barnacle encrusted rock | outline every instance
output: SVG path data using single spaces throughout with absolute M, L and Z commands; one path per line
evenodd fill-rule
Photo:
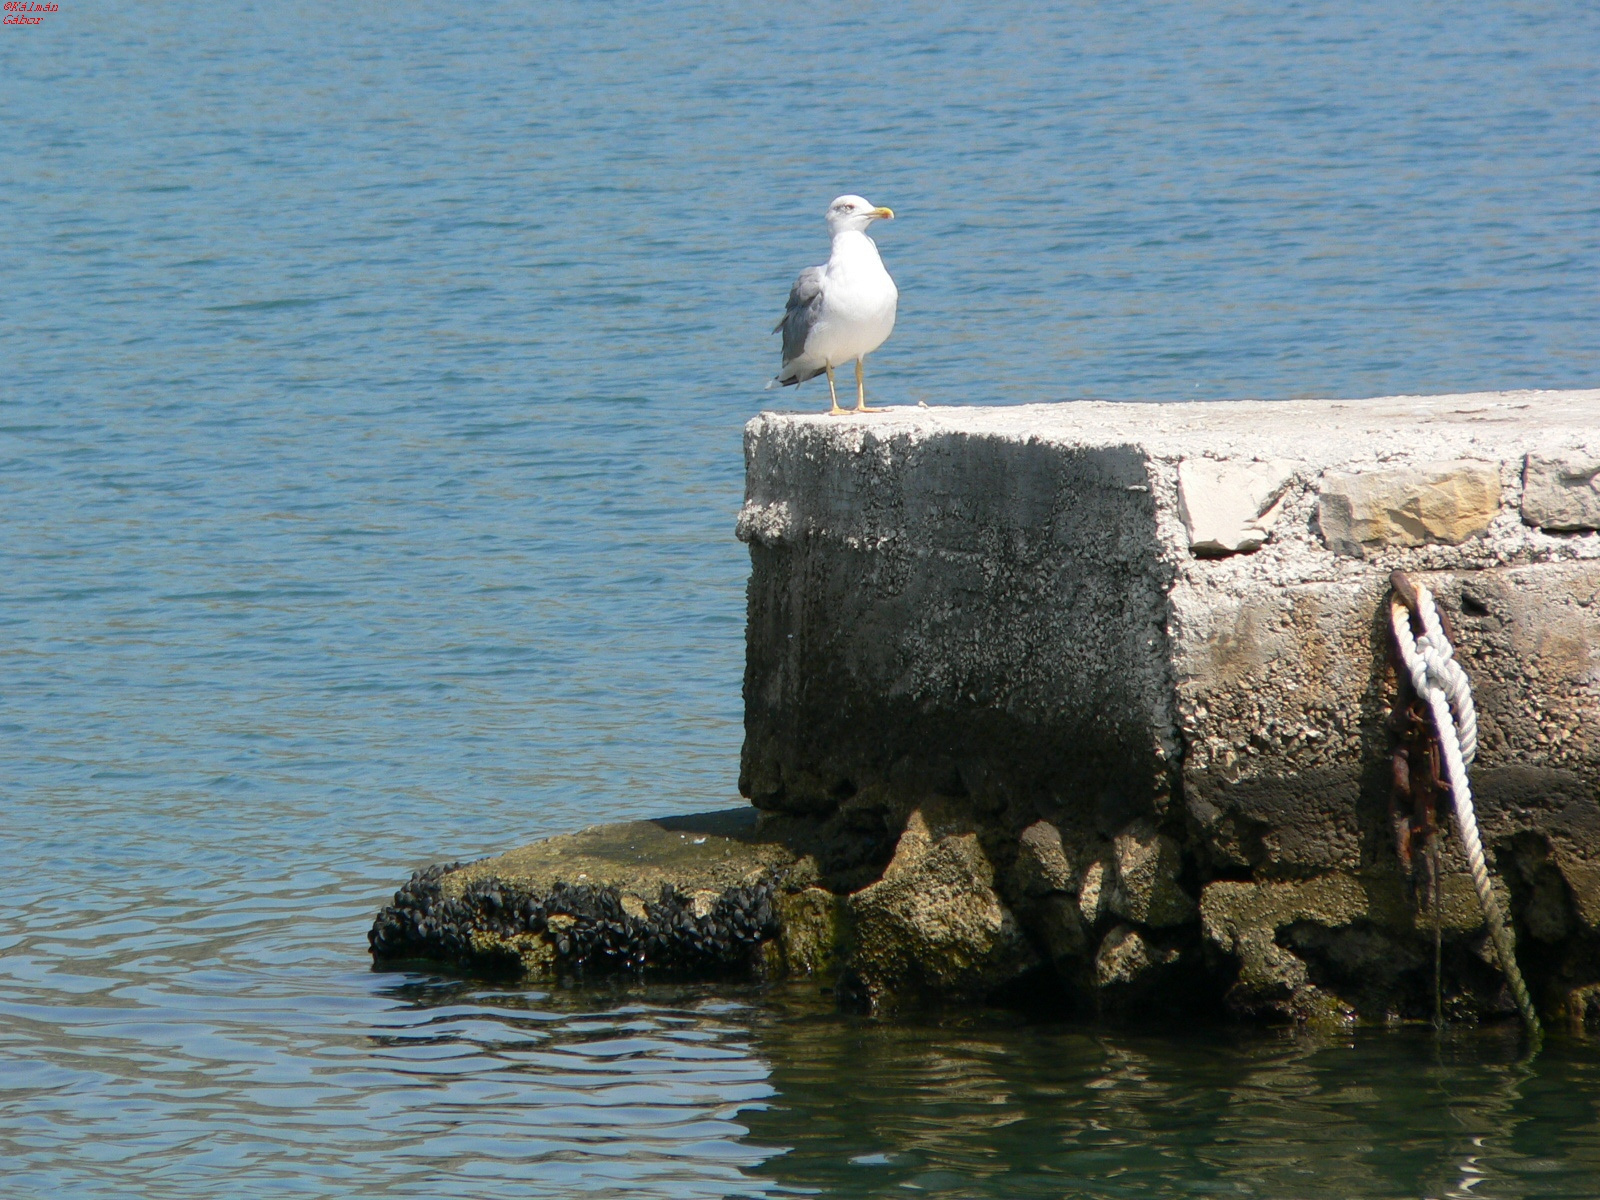
M 516 970 L 535 978 L 618 969 L 706 975 L 763 970 L 767 943 L 780 942 L 784 891 L 803 889 L 816 872 L 816 863 L 797 842 L 757 831 L 754 810 L 736 809 L 718 813 L 594 827 L 472 863 L 431 867 L 414 875 L 376 919 L 368 940 L 378 961 L 429 960 L 475 969 Z M 807 929 L 804 955 L 813 960 L 827 953 L 817 932 Z

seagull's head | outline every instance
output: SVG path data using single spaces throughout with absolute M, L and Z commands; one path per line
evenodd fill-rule
M 886 207 L 875 206 L 859 195 L 844 195 L 835 199 L 829 207 L 826 217 L 830 232 L 835 235 L 845 230 L 864 232 L 873 221 L 893 219 L 894 212 Z

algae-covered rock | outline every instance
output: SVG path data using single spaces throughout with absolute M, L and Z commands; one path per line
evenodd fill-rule
M 849 897 L 854 926 L 853 969 L 862 982 L 874 1008 L 890 1008 L 924 998 L 979 999 L 1020 976 L 1039 961 L 1037 955 L 996 890 L 994 870 L 986 856 L 971 818 L 948 804 L 934 802 L 913 811 L 882 879 Z
M 1407 896 L 1402 880 L 1392 875 L 1332 873 L 1306 880 L 1256 883 L 1224 881 L 1207 885 L 1200 904 L 1203 935 L 1212 946 L 1238 962 L 1238 975 L 1228 994 L 1228 1004 L 1239 1016 L 1306 1021 L 1424 1017 L 1432 1010 L 1435 914 Z M 1507 1012 L 1503 982 L 1492 955 L 1483 949 L 1482 918 L 1469 877 L 1456 871 L 1441 876 L 1437 901 L 1437 926 L 1449 994 L 1444 999 L 1448 1015 L 1464 1019 Z
M 795 892 L 781 892 L 777 901 L 780 957 L 774 973 L 786 975 L 809 975 L 831 978 L 838 973 L 845 925 L 844 898 L 820 887 L 810 886 Z

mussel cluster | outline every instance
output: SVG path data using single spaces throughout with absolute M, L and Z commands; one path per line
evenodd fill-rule
M 626 911 L 617 887 L 559 883 L 538 895 L 499 879 L 472 881 L 459 897 L 444 899 L 440 880 L 459 863 L 417 871 L 378 915 L 368 937 L 375 960 L 425 959 L 460 966 L 491 966 L 472 948 L 473 931 L 494 933 L 504 940 L 526 933 L 541 935 L 555 949 L 561 968 L 570 973 L 624 970 L 704 976 L 750 967 L 755 949 L 778 932 L 771 881 L 728 889 L 702 914 L 696 914 L 692 899 L 666 884 L 640 917 Z

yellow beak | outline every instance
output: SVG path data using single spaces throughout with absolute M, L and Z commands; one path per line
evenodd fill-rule
M 893 210 L 887 207 L 878 207 L 872 210 L 872 215 L 877 218 L 890 220 L 894 219 L 894 214 Z

